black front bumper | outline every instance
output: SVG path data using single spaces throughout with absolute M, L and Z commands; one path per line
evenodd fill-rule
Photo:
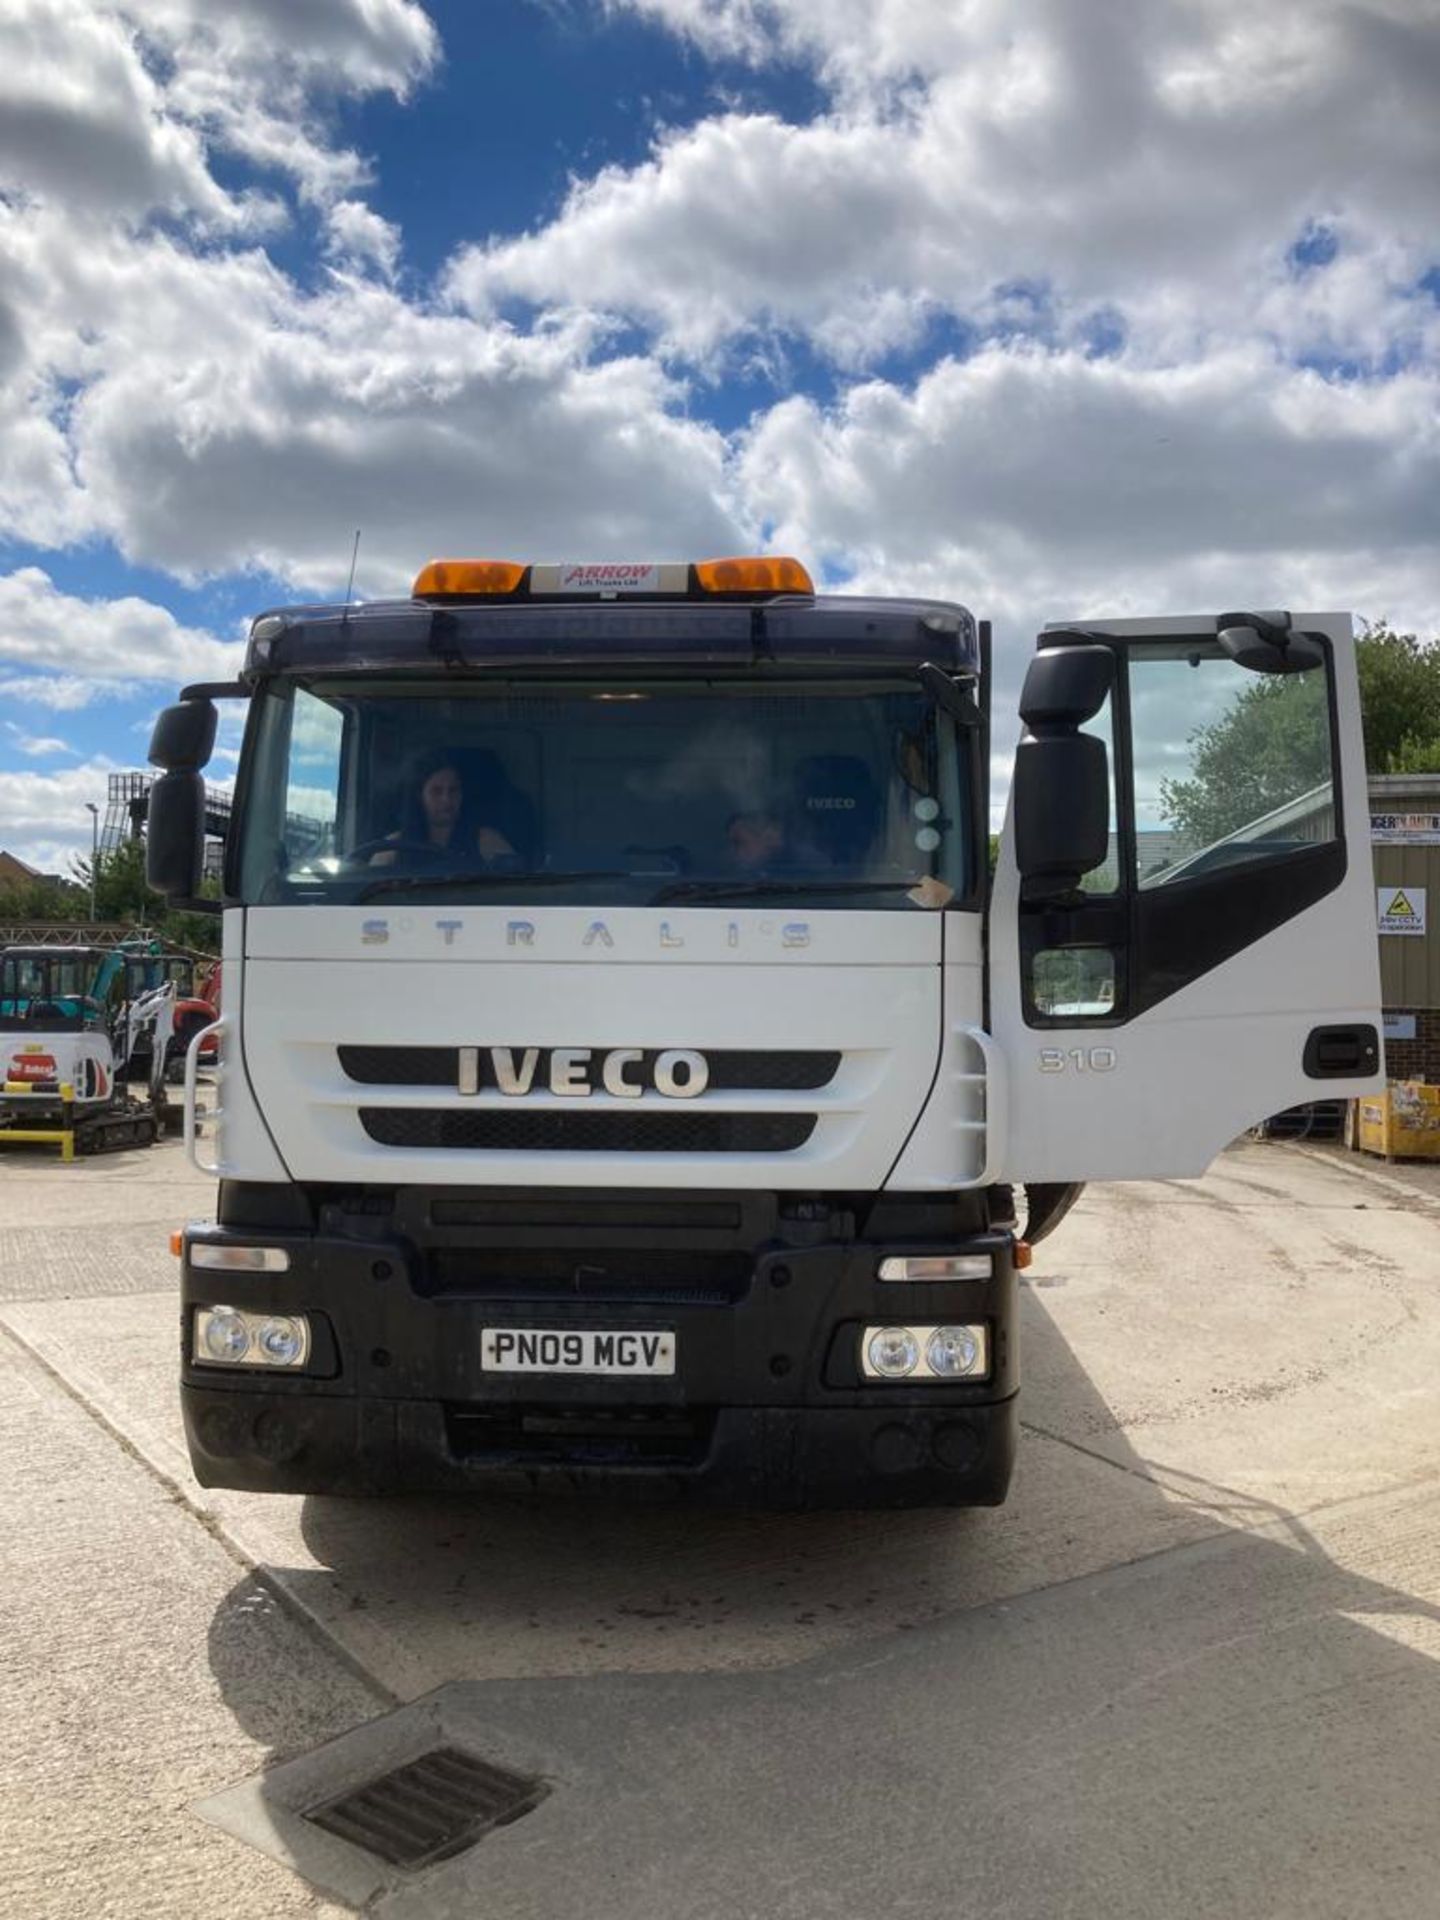
M 323 1398 L 267 1391 L 222 1390 L 186 1384 L 181 1396 L 192 1462 L 200 1483 L 258 1491 L 335 1494 L 537 1488 L 550 1484 L 615 1494 L 644 1487 L 715 1505 L 763 1508 L 872 1508 L 999 1505 L 1006 1496 L 1018 1434 L 1015 1399 L 952 1411 L 894 1405 L 881 1409 L 727 1408 L 714 1413 L 703 1456 L 692 1463 L 658 1455 L 623 1458 L 626 1444 L 574 1443 L 562 1452 L 503 1447 L 471 1453 L 455 1448 L 453 1416 L 435 1402 Z
M 988 1229 L 947 1245 L 820 1239 L 788 1246 L 766 1238 L 733 1257 L 678 1244 L 665 1256 L 673 1277 L 619 1285 L 624 1260 L 603 1248 L 561 1289 L 548 1254 L 527 1279 L 527 1254 L 441 1248 L 377 1223 L 372 1231 L 347 1221 L 344 1231 L 297 1234 L 204 1227 L 196 1236 L 211 1241 L 286 1246 L 292 1264 L 285 1274 L 235 1274 L 193 1269 L 187 1254 L 182 1279 L 182 1404 L 193 1465 L 201 1484 L 296 1493 L 474 1490 L 493 1485 L 668 1489 L 700 1501 L 769 1507 L 879 1507 L 999 1504 L 1008 1488 L 1016 1441 L 1015 1281 L 1009 1232 Z M 670 1331 L 679 1357 L 674 1377 L 496 1375 L 481 1368 L 482 1327 Z M 956 1384 L 876 1384 L 859 1373 L 859 1327 L 874 1323 L 986 1322 L 993 1360 L 988 1381 Z M 314 1335 L 310 1370 L 295 1375 L 193 1364 L 193 1307 L 223 1302 L 243 1310 L 308 1314 Z M 995 1269 L 989 1280 L 901 1285 L 876 1280 L 884 1251 L 987 1251 Z

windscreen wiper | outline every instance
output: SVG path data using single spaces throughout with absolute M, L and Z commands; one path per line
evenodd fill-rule
M 353 898 L 354 904 L 362 903 L 388 893 L 468 886 L 495 888 L 510 886 L 546 888 L 587 881 L 633 878 L 628 870 L 597 870 L 518 872 L 484 869 L 473 872 L 431 875 L 421 874 L 397 875 L 376 880 L 363 887 Z
M 919 882 L 919 876 L 882 881 L 867 880 L 818 881 L 765 879 L 760 880 L 680 881 L 663 886 L 652 897 L 650 904 L 657 905 L 680 901 L 714 901 L 737 900 L 755 897 L 820 897 L 831 895 L 862 894 L 914 889 Z

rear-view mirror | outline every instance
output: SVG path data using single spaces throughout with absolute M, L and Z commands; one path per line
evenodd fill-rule
M 1324 650 L 1311 635 L 1270 626 L 1264 622 L 1223 624 L 1227 620 L 1234 622 L 1235 616 L 1223 616 L 1217 639 L 1225 653 L 1243 669 L 1264 674 L 1292 674 L 1310 671 L 1324 664 Z
M 1076 732 L 1021 740 L 1016 756 L 1013 799 L 1017 865 L 1031 892 L 1059 893 L 1077 886 L 1081 876 L 1104 862 L 1108 851 L 1109 817 L 1108 754 L 1103 740 Z
M 1108 647 L 1086 643 L 1053 647 L 1048 645 L 1032 660 L 1025 679 L 1020 705 L 1021 719 L 1033 733 L 1041 734 L 1054 730 L 1072 731 L 1094 717 L 1103 705 L 1113 684 L 1115 669 L 1114 655 Z
M 205 787 L 202 775 L 194 769 L 178 769 L 165 772 L 154 781 L 149 794 L 146 834 L 146 872 L 148 887 L 170 900 L 189 900 L 199 894 L 204 857 Z
M 213 749 L 219 715 L 212 700 L 203 698 L 183 700 L 162 710 L 154 723 L 148 756 L 151 763 L 169 772 L 197 771 L 206 765 Z

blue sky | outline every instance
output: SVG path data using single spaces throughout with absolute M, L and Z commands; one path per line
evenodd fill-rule
M 361 526 L 360 591 L 395 592 L 433 552 L 596 558 L 681 556 L 767 545 L 798 552 L 832 583 L 957 597 L 996 622 L 1001 705 L 1043 620 L 1251 604 L 1347 608 L 1432 635 L 1440 631 L 1434 526 L 1440 495 L 1440 241 L 1433 212 L 1440 169 L 1440 28 L 1409 0 L 1123 3 L 1090 13 L 1048 0 L 490 0 L 485 6 L 382 0 L 0 0 L 0 844 L 50 868 L 84 845 L 110 770 L 142 764 L 149 716 L 180 683 L 229 671 L 247 613 L 275 600 L 338 594 Z

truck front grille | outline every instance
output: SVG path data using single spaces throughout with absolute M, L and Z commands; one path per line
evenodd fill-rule
M 828 1085 L 834 1078 L 842 1058 L 838 1051 L 761 1050 L 719 1050 L 706 1052 L 709 1088 L 716 1090 L 804 1091 Z M 458 1076 L 458 1048 L 450 1047 L 340 1045 L 337 1050 L 340 1068 L 351 1081 L 363 1084 L 456 1087 Z M 541 1049 L 534 1082 L 541 1087 L 549 1082 L 550 1050 Z M 638 1077 L 651 1078 L 659 1052 L 647 1050 L 636 1068 Z
M 654 1113 L 588 1113 L 362 1107 L 357 1111 L 366 1134 L 379 1144 L 402 1149 L 460 1149 L 473 1151 L 734 1154 L 771 1154 L 798 1150 L 810 1137 L 817 1122 L 814 1114 Z

